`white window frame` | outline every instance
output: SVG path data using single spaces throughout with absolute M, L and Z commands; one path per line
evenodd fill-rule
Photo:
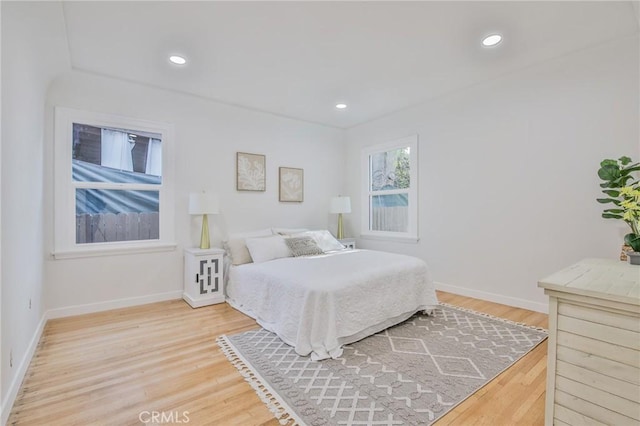
M 62 107 L 55 107 L 54 144 L 54 258 L 58 259 L 132 253 L 140 253 L 175 250 L 174 189 L 173 145 L 174 129 L 172 124 L 155 122 L 104 113 L 98 113 Z M 105 183 L 73 183 L 72 175 L 73 123 L 84 124 L 102 128 L 115 128 L 162 134 L 162 180 L 161 185 Z M 159 190 L 159 239 L 130 241 L 76 244 L 75 194 L 76 188 L 86 187 L 106 189 Z
M 362 238 L 371 239 L 379 239 L 404 242 L 415 242 L 419 241 L 418 231 L 418 135 L 416 134 L 389 142 L 363 148 L 361 156 L 362 185 L 361 232 Z M 377 153 L 389 151 L 406 147 L 410 147 L 410 185 L 409 189 L 372 191 L 370 181 L 371 156 Z M 372 211 L 371 206 L 372 195 L 386 195 L 399 193 L 408 193 L 408 228 L 406 232 L 379 231 L 370 229 Z

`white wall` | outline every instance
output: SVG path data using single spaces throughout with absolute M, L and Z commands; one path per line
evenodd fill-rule
M 639 77 L 638 41 L 636 37 L 588 49 L 495 79 L 351 129 L 347 133 L 349 167 L 347 180 L 355 211 L 348 216 L 350 233 L 360 232 L 360 157 L 362 147 L 417 133 L 419 137 L 420 186 L 419 215 L 420 242 L 416 244 L 390 243 L 367 240 L 358 241 L 361 247 L 408 253 L 426 259 L 441 288 L 481 298 L 544 311 L 547 299 L 537 285 L 537 280 L 585 257 L 617 258 L 626 228 L 622 223 L 600 219 L 601 207 L 594 199 L 599 196 L 598 164 L 603 159 L 628 155 L 640 161 L 639 126 Z
M 43 148 L 45 99 L 47 87 L 54 75 L 68 68 L 62 15 L 59 3 L 24 3 L 2 2 L 2 137 L 1 170 L 2 197 L 1 212 L 2 230 L 1 249 L 2 253 L 1 278 L 2 287 L 1 328 L 1 370 L 2 424 L 5 421 L 35 346 L 44 311 L 42 296 L 44 276 L 43 243 Z
M 328 213 L 329 198 L 343 192 L 343 131 L 213 102 L 207 100 L 113 79 L 77 72 L 70 72 L 57 79 L 51 87 L 47 102 L 48 126 L 52 126 L 52 107 L 56 105 L 171 123 L 175 124 L 175 210 L 178 250 L 159 253 L 62 260 L 46 260 L 46 305 L 55 315 L 80 312 L 84 309 L 65 309 L 77 305 L 97 304 L 90 309 L 113 307 L 113 300 L 139 298 L 137 302 L 150 300 L 149 296 L 160 298 L 179 296 L 182 289 L 182 248 L 199 244 L 200 218 L 191 218 L 187 213 L 188 193 L 207 189 L 219 194 L 222 215 L 209 217 L 212 230 L 212 245 L 219 245 L 223 234 L 272 226 L 326 228 L 332 219 Z M 267 192 L 238 192 L 235 188 L 236 155 L 237 151 L 265 154 L 267 165 Z M 279 203 L 278 198 L 278 166 L 304 168 L 304 203 Z M 53 226 L 52 132 L 47 131 L 46 172 L 47 251 L 53 250 L 52 232 Z
M 2 344 L 2 329 L 1 325 L 2 311 L 2 267 L 1 246 L 0 242 L 0 424 L 5 424 L 4 415 L 5 410 L 4 401 L 4 394 L 1 383 L 3 366 L 2 359 L 2 352 L 1 348 Z M 2 106 L 0 101 L 0 224 L 1 224 L 2 212 L 2 208 L 1 185 L 2 181 L 1 177 L 2 163 Z M 2 76 L 1 65 L 0 68 L 0 100 L 2 99 Z M 2 35 L 0 30 L 0 57 L 1 59 L 2 47 Z M 2 8 L 0 4 L 0 27 L 1 29 L 2 15 Z M 0 225 L 0 241 L 2 241 L 2 228 Z

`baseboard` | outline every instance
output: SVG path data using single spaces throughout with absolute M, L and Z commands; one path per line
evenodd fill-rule
M 43 332 L 47 319 L 46 311 L 43 315 L 23 357 L 19 364 L 13 379 L 2 402 L 1 413 L 1 424 L 6 425 L 12 408 L 26 373 L 34 354 Z
M 127 298 L 81 305 L 75 305 L 67 307 L 52 309 L 46 312 L 47 319 L 51 319 L 97 312 L 127 307 L 169 300 L 180 299 L 182 296 L 182 290 L 176 290 L 174 291 L 144 296 Z
M 523 299 L 506 296 L 493 293 L 456 286 L 435 282 L 435 286 L 437 290 L 441 290 L 447 292 L 488 301 L 516 307 L 543 313 L 548 313 L 548 304 L 544 303 L 535 302 Z

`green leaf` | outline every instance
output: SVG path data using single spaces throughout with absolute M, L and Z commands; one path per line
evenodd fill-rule
M 640 171 L 640 163 L 637 163 L 626 168 L 622 169 L 622 171 L 624 174 L 628 174 L 632 172 L 639 171 Z
M 605 209 L 604 212 L 607 212 L 616 214 L 620 214 L 624 213 L 624 209 Z
M 603 180 L 608 181 L 612 181 L 617 179 L 621 177 L 620 168 L 616 165 L 605 165 L 598 170 L 598 176 Z
M 610 165 L 617 166 L 618 164 L 619 163 L 615 160 L 611 159 L 604 159 L 600 164 L 601 167 L 604 167 Z
M 625 165 L 631 162 L 633 160 L 627 156 L 623 156 L 619 158 L 620 163 L 623 165 Z
M 629 179 L 632 179 L 633 181 L 633 176 L 628 175 L 622 177 L 618 180 L 616 181 L 620 184 L 620 188 L 621 187 L 627 186 L 627 183 Z
M 611 197 L 619 197 L 620 195 L 620 191 L 614 190 L 603 190 L 602 192 Z
M 610 198 L 598 198 L 597 201 L 598 202 L 602 204 L 611 203 L 616 203 L 614 202 L 618 201 Z
M 602 217 L 606 219 L 622 219 L 622 215 L 613 214 L 609 213 L 602 213 Z
M 618 178 L 607 182 L 605 182 L 609 185 L 607 186 L 606 187 L 611 188 L 621 188 L 627 186 L 628 186 L 628 182 L 630 179 L 633 180 L 633 176 L 622 176 Z M 602 186 L 601 184 L 601 188 L 606 186 Z

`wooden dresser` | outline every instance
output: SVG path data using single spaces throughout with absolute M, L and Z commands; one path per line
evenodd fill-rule
M 640 266 L 626 264 L 617 260 L 599 259 L 586 259 L 539 281 L 539 285 L 549 297 L 549 333 L 545 425 L 640 425 Z

